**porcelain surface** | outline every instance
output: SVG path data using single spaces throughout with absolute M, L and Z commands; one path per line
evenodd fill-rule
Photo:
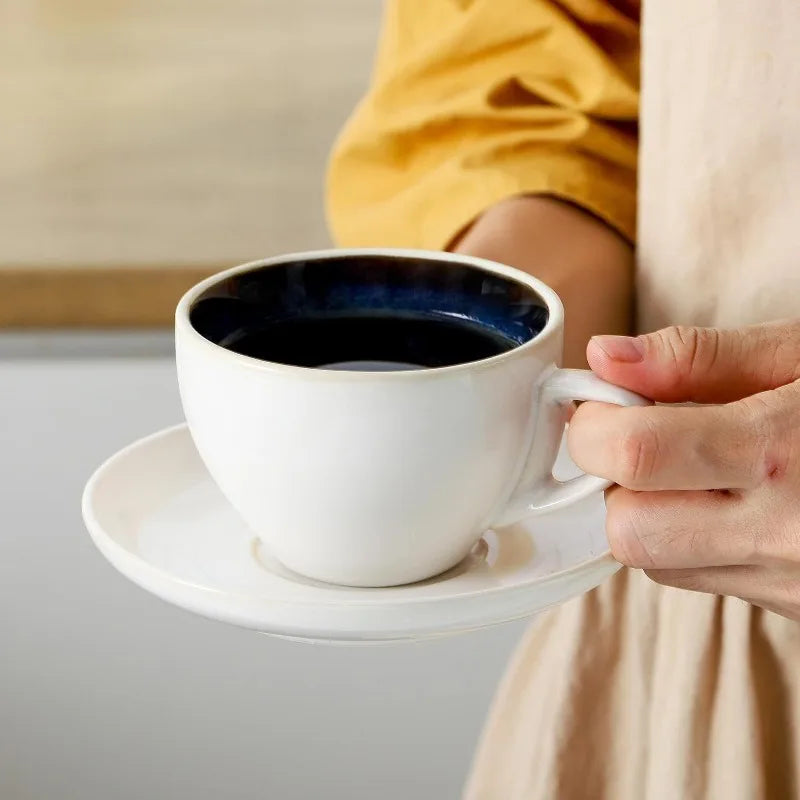
M 484 531 L 493 526 L 505 526 L 596 493 L 609 483 L 585 474 L 563 483 L 552 480 L 552 470 L 571 400 L 596 400 L 627 405 L 647 402 L 632 393 L 606 383 L 588 371 L 560 369 L 564 312 L 555 291 L 526 273 L 482 259 L 437 252 L 383 249 L 354 249 L 285 255 L 236 267 L 205 280 L 183 295 L 176 312 L 177 372 L 185 417 L 200 456 L 225 497 L 280 561 L 305 576 L 334 583 L 376 587 L 402 585 L 441 573 L 466 558 Z M 449 280 L 465 315 L 519 336 L 520 345 L 492 357 L 438 368 L 380 372 L 317 369 L 261 359 L 238 353 L 217 342 L 233 341 L 245 323 L 310 309 L 380 307 L 392 312 L 446 297 Z
M 290 571 L 277 560 L 269 545 L 248 527 L 218 489 L 199 456 L 188 429 L 182 424 L 131 444 L 104 463 L 89 480 L 83 496 L 83 517 L 98 549 L 123 575 L 163 600 L 209 618 L 279 636 L 326 642 L 373 643 L 448 635 L 526 617 L 595 587 L 619 568 L 608 552 L 604 531 L 605 508 L 601 491 L 560 510 L 552 511 L 498 531 L 487 531 L 465 559 L 443 574 L 415 584 L 385 588 L 356 588 L 319 582 Z M 577 472 L 562 451 L 556 469 L 560 478 Z

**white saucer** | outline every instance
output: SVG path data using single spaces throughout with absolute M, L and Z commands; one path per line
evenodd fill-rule
M 467 560 L 434 579 L 402 587 L 370 589 L 335 586 L 306 579 L 282 567 L 224 499 L 204 467 L 184 424 L 147 437 L 120 451 L 99 468 L 86 485 L 83 500 L 83 517 L 97 547 L 121 573 L 159 598 L 204 616 L 279 636 L 323 641 L 370 642 L 423 638 L 466 631 L 525 617 L 597 586 L 620 567 L 608 553 L 604 531 L 605 507 L 600 493 L 566 509 L 532 518 L 526 524 L 486 533 Z

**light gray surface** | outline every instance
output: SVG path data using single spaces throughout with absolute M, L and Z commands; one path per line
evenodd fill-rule
M 64 330 L 58 331 L 39 330 L 35 331 L 0 331 L 0 361 L 21 360 L 62 359 L 66 357 L 79 360 L 102 358 L 148 358 L 162 356 L 170 359 L 174 357 L 174 335 L 172 330 L 118 331 L 78 330 Z
M 0 799 L 12 800 L 202 800 L 346 798 L 350 800 L 456 799 L 491 695 L 523 624 L 422 644 L 369 648 L 342 648 L 284 642 L 196 617 L 156 600 L 118 575 L 95 551 L 80 521 L 79 499 L 84 480 L 102 459 L 134 438 L 181 420 L 173 366 L 169 358 L 99 358 L 99 352 L 146 352 L 146 341 L 93 342 L 94 358 L 71 358 L 62 342 L 59 357 L 9 358 L 34 344 L 0 339 L 0 480 L 3 514 L 0 548 Z M 38 348 L 54 347 L 39 336 Z

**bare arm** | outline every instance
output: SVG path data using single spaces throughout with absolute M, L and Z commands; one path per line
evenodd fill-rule
M 512 197 L 491 207 L 451 246 L 452 251 L 491 259 L 518 268 L 539 278 L 556 290 L 565 305 L 565 366 L 581 367 L 586 365 L 585 352 L 588 339 L 595 334 L 623 334 L 629 332 L 632 299 L 633 261 L 632 248 L 622 237 L 598 219 L 570 204 L 544 196 Z

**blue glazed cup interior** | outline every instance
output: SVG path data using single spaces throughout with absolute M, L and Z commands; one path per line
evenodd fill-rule
M 359 370 L 429 369 L 479 361 L 507 351 L 535 339 L 549 320 L 547 304 L 533 287 L 499 273 L 457 260 L 371 253 L 337 255 L 334 250 L 330 255 L 304 257 L 256 267 L 222 278 L 197 296 L 189 311 L 190 323 L 201 336 L 221 347 L 263 361 L 301 367 Z

